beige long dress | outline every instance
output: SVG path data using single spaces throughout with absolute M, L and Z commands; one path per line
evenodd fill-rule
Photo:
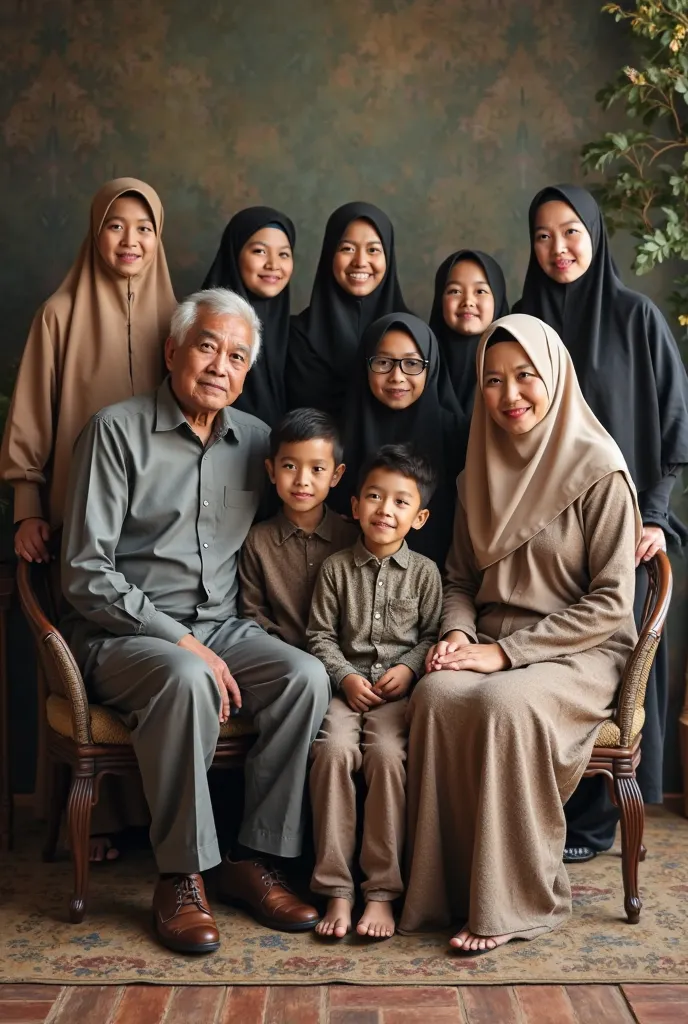
M 83 426 L 98 409 L 131 396 L 154 390 L 164 375 L 163 343 L 176 304 L 161 238 L 164 211 L 157 193 L 148 184 L 133 178 L 119 178 L 104 184 L 92 201 L 89 230 L 76 260 L 59 289 L 37 310 L 23 353 L 0 452 L 0 478 L 14 486 L 14 522 L 31 517 L 47 518 L 53 528 L 60 528 L 73 445 Z M 118 275 L 100 257 L 96 241 L 112 203 L 125 192 L 139 193 L 151 210 L 159 243 L 152 260 L 141 273 L 130 278 Z
M 448 558 L 440 636 L 461 629 L 473 642 L 501 644 L 513 667 L 493 674 L 444 670 L 426 675 L 417 685 L 409 703 L 408 808 L 408 888 L 400 929 L 406 932 L 466 923 L 474 934 L 489 936 L 511 933 L 529 939 L 560 924 L 571 911 L 570 885 L 562 859 L 566 830 L 563 805 L 575 789 L 589 758 L 598 726 L 607 716 L 627 657 L 637 638 L 632 614 L 635 583 L 634 556 L 639 527 L 636 499 L 620 452 L 583 402 L 568 355 L 554 332 L 531 333 L 533 318 L 513 316 L 498 321 L 518 337 L 546 385 L 552 402 L 544 420 L 514 444 L 493 432 L 478 388 L 465 471 L 460 480 L 452 550 Z M 574 498 L 566 490 L 577 472 L 579 485 L 588 477 L 592 482 Z M 478 351 L 478 382 L 482 381 L 487 332 Z
M 164 210 L 155 189 L 135 178 L 118 178 L 106 183 L 92 199 L 89 229 L 73 266 L 58 289 L 37 311 L 24 349 L 0 450 L 0 478 L 14 487 L 14 523 L 33 517 L 45 518 L 55 531 L 61 527 L 73 445 L 82 427 L 99 408 L 156 388 L 164 374 L 163 344 L 176 303 L 161 238 Z M 154 257 L 145 270 L 130 278 L 118 275 L 104 263 L 95 244 L 113 202 L 126 191 L 139 194 L 151 209 L 158 241 Z M 106 775 L 93 818 L 93 833 L 119 831 L 127 825 L 146 824 L 148 813 L 139 782 Z M 43 723 L 40 719 L 36 805 L 37 815 L 43 816 L 47 799 Z

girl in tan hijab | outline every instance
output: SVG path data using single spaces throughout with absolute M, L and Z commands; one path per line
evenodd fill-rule
M 162 346 L 176 305 L 162 243 L 163 209 L 157 193 L 146 183 L 133 178 L 119 178 L 105 184 L 92 200 L 89 230 L 75 263 L 59 288 L 36 313 L 24 351 L 0 451 L 0 478 L 14 487 L 15 552 L 28 561 L 48 562 L 48 543 L 52 532 L 60 529 L 73 443 L 90 416 L 104 406 L 156 388 L 164 374 Z M 122 780 L 107 778 L 98 806 L 99 833 L 140 821 L 145 805 L 142 795 L 128 794 L 124 817 L 116 815 L 112 797 L 125 795 Z M 92 841 L 92 859 L 117 856 L 106 837 Z
M 118 178 L 103 186 L 92 201 L 89 231 L 75 263 L 59 288 L 37 312 L 25 347 L 0 452 L 0 478 L 14 486 L 15 553 L 29 561 L 48 561 L 47 544 L 51 531 L 61 527 L 66 483 L 74 441 L 87 420 L 103 406 L 155 389 L 164 375 L 162 350 L 175 300 L 161 240 L 163 209 L 157 193 L 145 183 L 133 178 Z
M 633 616 L 636 547 L 641 528 L 635 493 L 621 452 L 584 401 L 569 355 L 555 331 L 534 317 L 518 314 L 500 318 L 483 334 L 476 355 L 478 382 L 465 470 L 460 476 L 453 543 L 448 557 L 440 639 L 428 656 L 425 675 L 411 697 L 408 778 L 410 876 L 400 930 L 409 931 L 466 922 L 449 944 L 463 956 L 487 952 L 514 938 L 532 938 L 563 923 L 571 908 L 570 884 L 562 860 L 566 829 L 563 808 L 587 765 L 598 726 L 605 719 L 636 637 Z

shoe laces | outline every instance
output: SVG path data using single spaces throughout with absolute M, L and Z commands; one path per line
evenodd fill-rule
M 177 904 L 177 912 L 185 905 L 194 905 L 203 912 L 208 913 L 208 908 L 205 906 L 196 877 L 188 876 L 181 876 L 175 883 L 175 889 Z
M 279 885 L 288 892 L 293 894 L 293 891 L 282 872 L 273 865 L 267 864 L 262 861 L 256 861 L 255 864 L 264 870 L 261 879 L 270 891 L 274 885 Z

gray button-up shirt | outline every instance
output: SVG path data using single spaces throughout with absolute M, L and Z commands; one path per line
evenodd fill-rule
M 78 653 L 81 642 L 106 633 L 122 636 L 143 635 L 176 642 L 189 632 L 189 623 L 224 620 L 236 613 L 238 552 L 251 526 L 264 484 L 269 428 L 261 421 L 246 413 L 226 408 L 217 415 L 213 434 L 205 447 L 189 425 L 172 392 L 168 378 L 153 394 L 138 396 L 101 410 L 88 422 L 75 447 L 64 521 L 62 553 L 62 586 L 65 597 L 76 612 L 66 617 L 66 630 Z

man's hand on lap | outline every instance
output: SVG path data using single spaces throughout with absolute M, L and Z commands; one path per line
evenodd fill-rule
M 196 654 L 203 659 L 212 671 L 221 696 L 220 723 L 226 722 L 230 716 L 230 708 L 232 703 L 239 709 L 242 705 L 242 700 L 239 688 L 224 661 L 210 649 L 189 633 L 180 639 L 177 645 Z

